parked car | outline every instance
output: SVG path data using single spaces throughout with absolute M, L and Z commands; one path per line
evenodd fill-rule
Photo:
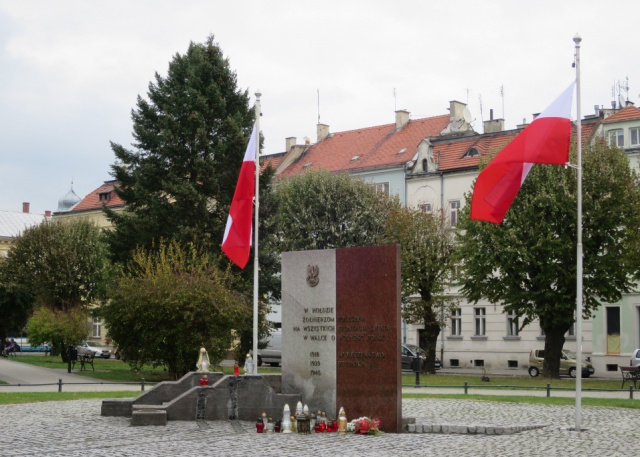
M 424 350 L 419 347 L 415 345 L 409 344 L 402 344 L 401 348 L 402 370 L 412 370 L 412 362 L 416 354 L 421 358 L 421 365 L 423 368 L 426 363 L 426 354 Z M 436 356 L 434 364 L 435 369 L 441 369 L 441 361 Z
M 567 375 L 575 378 L 576 374 L 576 355 L 574 352 L 563 348 L 560 363 L 559 375 Z M 529 373 L 533 378 L 539 375 L 543 368 L 544 356 L 544 350 L 533 350 L 530 352 L 529 367 Z M 582 361 L 582 377 L 587 378 L 594 374 L 595 371 L 593 365 L 588 361 Z
M 630 361 L 630 366 L 640 366 L 640 348 L 636 348 L 632 353 Z
M 282 359 L 282 334 L 281 329 L 272 329 L 267 340 L 267 347 L 258 351 L 258 366 L 262 366 L 263 363 L 267 363 L 272 366 L 280 366 Z
M 20 352 L 50 352 L 53 347 L 49 344 L 45 344 L 38 346 L 31 346 L 28 340 L 28 338 L 24 337 L 10 337 L 14 339 L 16 343 L 20 346 Z
M 94 353 L 96 358 L 105 358 L 107 359 L 111 357 L 111 350 L 100 343 L 96 342 L 88 342 L 84 341 L 79 345 L 76 348 L 78 352 L 78 356 L 80 357 L 92 352 Z

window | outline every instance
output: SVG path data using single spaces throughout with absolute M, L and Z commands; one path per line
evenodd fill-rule
M 430 214 L 431 212 L 432 214 L 432 207 L 431 203 L 424 203 L 419 205 L 419 209 L 424 213 Z
M 426 158 L 422 160 L 422 170 L 423 172 L 427 172 L 428 170 L 428 161 Z
M 622 128 L 617 130 L 612 130 L 608 132 L 608 140 L 610 145 L 619 147 L 623 147 L 624 145 L 624 137 Z
M 95 317 L 93 318 L 92 327 L 92 337 L 100 337 L 101 335 L 101 322 L 100 318 Z
M 455 308 L 452 313 L 451 318 L 451 336 L 461 336 L 461 308 Z
M 519 336 L 519 328 L 518 330 L 519 325 L 518 318 L 516 314 L 512 312 L 511 312 L 507 314 L 507 336 L 514 337 Z
M 640 145 L 640 127 L 636 127 L 634 128 L 630 128 L 630 144 L 635 146 Z
M 567 332 L 565 336 L 569 338 L 575 338 L 576 334 L 576 329 L 575 331 L 576 325 L 576 323 L 574 322 L 571 326 Z
M 99 201 L 103 203 L 109 202 L 111 198 L 111 191 L 108 191 L 104 192 L 100 192 L 99 195 Z
M 458 223 L 458 215 L 460 207 L 460 203 L 459 199 L 454 201 L 450 201 L 450 222 L 451 226 L 456 226 Z
M 467 152 L 464 157 L 475 157 L 480 155 L 480 154 L 477 148 L 473 147 L 467 151 Z
M 475 336 L 486 336 L 486 308 L 474 308 L 475 326 Z
M 387 196 L 389 195 L 389 184 L 388 182 L 384 182 L 382 183 L 374 183 L 374 189 L 378 192 L 383 194 Z

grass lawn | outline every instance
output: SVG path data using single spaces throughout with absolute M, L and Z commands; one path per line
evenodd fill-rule
M 10 393 L 6 392 L 0 393 L 0 404 L 6 404 L 29 403 L 49 401 L 63 401 L 72 400 L 95 399 L 120 398 L 132 398 L 140 394 L 140 391 L 115 391 L 111 392 L 22 392 Z
M 575 379 L 571 378 L 552 379 L 548 379 L 540 377 L 533 378 L 529 376 L 512 376 L 504 377 L 489 376 L 490 382 L 482 381 L 479 375 L 420 374 L 420 386 L 460 387 L 462 389 L 466 381 L 469 386 L 474 386 L 486 388 L 494 388 L 498 389 L 503 387 L 527 389 L 545 389 L 548 382 L 554 390 L 559 388 L 571 390 L 575 389 Z M 621 381 L 617 379 L 595 379 L 589 378 L 582 380 L 582 389 L 617 390 L 621 388 Z M 415 386 L 415 374 L 402 373 L 402 382 L 403 386 Z
M 76 368 L 71 373 L 102 381 L 117 382 L 138 382 L 144 377 L 145 382 L 154 383 L 172 379 L 163 367 L 154 368 L 150 365 L 145 366 L 143 370 L 132 370 L 130 366 L 120 360 L 95 358 L 94 363 L 95 371 L 79 371 L 79 364 L 76 364 Z M 19 355 L 11 359 L 19 362 L 26 363 L 46 368 L 67 369 L 69 364 L 62 362 L 60 356 L 30 355 Z M 281 368 L 259 367 L 260 373 L 281 373 Z M 221 371 L 227 374 L 233 374 L 233 367 L 214 367 L 211 371 Z
M 550 397 L 520 396 L 478 395 L 470 394 L 466 395 L 442 394 L 403 394 L 403 398 L 424 399 L 452 399 L 519 403 L 572 406 L 576 403 L 574 398 L 566 397 Z M 617 407 L 624 408 L 640 409 L 640 401 L 636 400 L 626 399 L 596 398 L 581 398 L 581 404 L 585 406 Z

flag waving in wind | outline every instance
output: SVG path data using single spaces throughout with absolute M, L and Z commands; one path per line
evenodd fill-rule
M 230 208 L 222 244 L 222 249 L 229 259 L 241 268 L 245 267 L 249 259 L 252 240 L 252 225 L 253 203 L 255 194 L 256 150 L 258 138 L 256 125 L 254 124 L 250 140 L 245 153 L 237 184 Z
M 471 219 L 482 220 L 497 224 L 501 223 L 534 163 L 563 165 L 568 162 L 571 130 L 571 115 L 572 99 L 575 83 L 572 83 L 556 100 L 510 143 L 498 153 L 479 175 L 474 186 L 471 205 Z

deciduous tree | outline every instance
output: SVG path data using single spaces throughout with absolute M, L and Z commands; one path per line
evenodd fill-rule
M 462 291 L 472 303 L 484 298 L 504 306 L 504 311 L 516 313 L 523 327 L 538 319 L 545 336 L 545 352 L 544 375 L 558 378 L 560 357 L 566 333 L 575 322 L 576 298 L 577 186 L 575 169 L 555 166 L 534 165 L 503 223 L 496 225 L 469 219 L 470 194 L 460 222 L 459 257 L 464 266 L 462 278 Z M 589 318 L 601 303 L 614 303 L 620 300 L 623 293 L 631 291 L 635 285 L 640 265 L 640 193 L 636 174 L 631 170 L 627 156 L 619 149 L 600 143 L 585 150 L 583 158 L 583 233 L 584 268 L 583 283 L 583 318 Z
M 425 325 L 420 334 L 420 347 L 426 351 L 427 358 L 425 370 L 434 374 L 437 337 L 449 318 L 453 307 L 457 302 L 453 297 L 444 293 L 451 282 L 454 263 L 454 235 L 449 224 L 438 214 L 429 214 L 404 207 L 395 209 L 387 220 L 385 231 L 385 237 L 388 242 L 400 244 L 402 256 L 401 269 L 403 308 L 403 318 L 408 323 Z
M 192 246 L 184 250 L 177 241 L 167 244 L 163 244 L 151 252 L 140 249 L 136 251 L 130 264 L 130 273 L 123 275 L 115 284 L 110 295 L 110 301 L 101 311 L 109 330 L 109 335 L 118 347 L 124 360 L 135 368 L 139 368 L 148 363 L 164 365 L 175 378 L 195 369 L 199 348 L 205 346 L 213 365 L 224 358 L 234 342 L 234 331 L 250 321 L 251 307 L 243 295 L 233 291 L 234 276 L 230 270 L 220 271 L 210 257 L 198 251 Z

